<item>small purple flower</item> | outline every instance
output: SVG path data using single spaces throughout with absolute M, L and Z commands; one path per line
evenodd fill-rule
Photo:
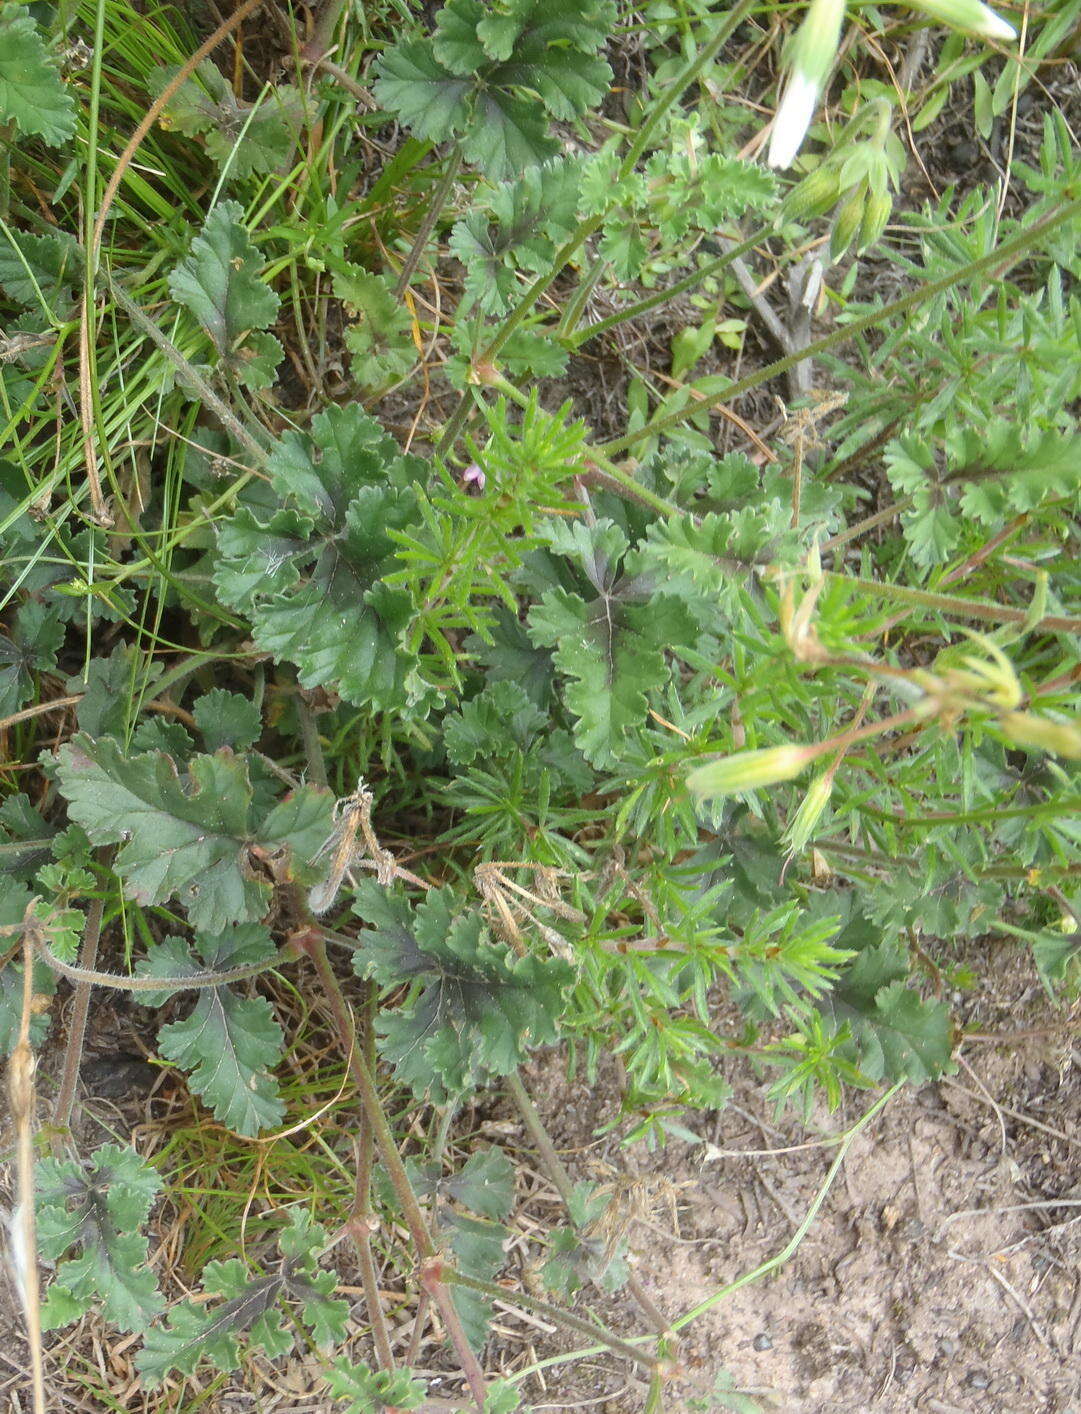
M 468 495 L 478 496 L 484 492 L 486 485 L 486 475 L 479 465 L 473 461 L 460 474 L 460 480 Z

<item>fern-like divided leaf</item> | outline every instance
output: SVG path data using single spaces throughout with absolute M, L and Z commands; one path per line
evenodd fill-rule
M 528 1047 L 555 1041 L 565 992 L 574 980 L 573 968 L 558 959 L 511 955 L 505 945 L 493 943 L 478 913 L 458 911 L 452 890 L 434 890 L 415 908 L 399 895 L 389 894 L 370 879 L 361 882 L 354 908 L 366 924 L 354 962 L 358 974 L 389 988 L 408 987 L 408 994 L 395 1010 L 380 1015 L 381 1053 L 418 1097 L 428 1095 L 436 1104 L 470 1090 L 489 1077 L 509 1074 L 519 1065 Z
M 217 1120 L 240 1134 L 251 1137 L 280 1122 L 284 1112 L 275 1078 L 268 1072 L 280 1060 L 283 1036 L 269 1002 L 263 997 L 243 997 L 230 986 L 200 989 L 195 1006 L 185 1019 L 166 1025 L 159 1031 L 158 1048 L 163 1057 L 188 1071 L 191 1088 L 211 1107 Z M 262 963 L 274 956 L 275 946 L 267 929 L 250 923 L 216 936 L 200 935 L 196 941 L 197 958 L 183 940 L 174 936 L 152 946 L 136 970 L 139 977 L 181 977 L 208 970 L 218 972 L 251 963 Z M 172 994 L 170 990 L 143 996 L 146 1005 L 159 1006 Z
M 164 1306 L 153 1271 L 146 1266 L 148 1239 L 139 1232 L 162 1185 L 161 1177 L 131 1149 L 106 1144 L 85 1163 L 44 1159 L 37 1164 L 36 1177 L 38 1242 L 42 1257 L 59 1263 L 42 1307 L 43 1324 L 48 1330 L 94 1310 L 125 1331 L 143 1330 Z M 80 1256 L 61 1260 L 74 1245 L 82 1248 Z
M 330 409 L 313 420 L 311 438 L 288 432 L 269 457 L 268 473 L 282 509 L 274 511 L 247 505 L 219 527 L 220 560 L 214 576 L 220 598 L 250 616 L 256 645 L 276 659 L 294 662 L 305 687 L 328 686 L 354 704 L 399 711 L 415 704 L 417 658 L 402 645 L 402 635 L 413 613 L 409 593 L 389 587 L 383 578 L 395 564 L 395 532 L 419 520 L 416 485 L 425 467 L 418 458 L 402 455 L 391 438 L 357 406 Z
M 241 1261 L 209 1262 L 204 1271 L 204 1292 L 224 1299 L 216 1303 L 186 1301 L 170 1309 L 168 1326 L 149 1329 L 136 1361 L 147 1389 L 154 1390 L 173 1369 L 189 1376 L 203 1359 L 225 1372 L 239 1367 L 241 1360 L 239 1338 L 244 1335 L 246 1347 L 261 1347 L 270 1359 L 281 1358 L 293 1348 L 294 1335 L 285 1325 L 283 1302 L 296 1311 L 318 1345 L 325 1346 L 344 1340 L 349 1303 L 331 1297 L 337 1281 L 333 1272 L 316 1270 L 317 1251 L 325 1245 L 326 1233 L 302 1211 L 293 1210 L 290 1226 L 280 1236 L 282 1259 L 276 1271 L 252 1278 Z
M 288 851 L 298 876 L 326 838 L 332 821 L 330 792 L 304 785 L 268 810 L 258 808 L 245 759 L 227 750 L 194 757 L 183 775 L 170 755 L 158 751 L 127 758 L 113 739 L 78 736 L 59 750 L 58 776 L 71 819 L 83 827 L 94 843 L 121 843 L 114 867 L 123 880 L 128 898 L 145 905 L 156 905 L 176 896 L 187 909 L 193 927 L 216 934 L 235 922 L 256 922 L 266 913 L 272 889 L 269 880 L 255 871 L 253 850 Z
M 419 137 L 441 142 L 456 136 L 467 159 L 496 181 L 555 156 L 560 143 L 549 134 L 547 120 L 571 121 L 601 100 L 611 79 L 611 69 L 597 54 L 606 41 L 616 16 L 612 0 L 507 0 L 494 11 L 479 0 L 448 0 L 438 14 L 432 38 L 406 40 L 390 48 L 377 65 L 376 97 Z

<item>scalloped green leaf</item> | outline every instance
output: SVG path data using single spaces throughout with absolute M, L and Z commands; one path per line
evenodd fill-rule
M 147 1266 L 148 1238 L 139 1232 L 162 1185 L 161 1176 L 129 1148 L 106 1144 L 85 1161 L 44 1159 L 38 1162 L 36 1176 L 38 1244 L 43 1257 L 58 1264 L 43 1310 L 43 1324 L 48 1329 L 93 1309 L 124 1330 L 143 1330 L 164 1306 L 153 1271 Z M 65 1253 L 77 1245 L 82 1249 L 78 1257 L 65 1258 Z
M 61 320 L 70 314 L 76 299 L 76 287 L 82 276 L 80 245 L 69 233 L 57 230 L 39 234 L 9 230 L 0 241 L 0 287 L 15 301 L 34 311 L 48 312 L 54 319 Z
M 184 774 L 164 752 L 125 757 L 116 741 L 78 736 L 60 749 L 57 773 L 71 819 L 83 827 L 94 843 L 122 843 L 114 864 L 129 898 L 148 907 L 177 897 L 186 908 L 194 928 L 217 934 L 233 922 L 257 922 L 268 908 L 272 886 L 255 867 L 253 849 L 288 850 L 299 878 L 329 833 L 331 804 L 330 792 L 305 785 L 264 814 L 257 809 L 245 759 L 227 751 L 194 757 Z
M 50 146 L 58 146 L 72 136 L 75 128 L 74 101 L 64 85 L 56 61 L 49 53 L 28 8 L 22 5 L 7 6 L 0 16 L 0 124 L 12 124 L 23 134 L 39 137 Z
M 262 733 L 262 724 L 259 710 L 251 701 L 237 693 L 215 687 L 203 695 L 193 705 L 192 714 L 208 751 L 213 752 L 225 747 L 241 752 L 254 745 Z
M 216 206 L 205 221 L 201 235 L 193 239 L 190 254 L 169 276 L 169 289 L 174 299 L 191 311 L 212 340 L 222 364 L 245 386 L 254 389 L 270 386 L 282 354 L 281 345 L 264 331 L 275 320 L 280 302 L 276 293 L 257 275 L 263 262 L 242 223 L 243 209 L 237 202 L 227 201 Z
M 351 354 L 351 371 L 361 387 L 370 388 L 401 377 L 413 366 L 418 356 L 412 337 L 412 320 L 408 306 L 395 292 L 386 276 L 343 263 L 334 267 L 332 281 L 334 293 L 354 321 L 344 332 L 344 341 Z
M 250 1137 L 280 1123 L 285 1111 L 272 1070 L 281 1059 L 283 1033 L 266 998 L 242 996 L 233 986 L 200 989 L 190 1015 L 160 1028 L 157 1046 L 162 1057 L 187 1071 L 190 1087 L 212 1110 L 217 1120 L 239 1134 Z M 170 937 L 151 947 L 136 969 L 138 977 L 177 977 L 208 970 L 219 971 L 272 959 L 276 948 L 266 928 L 249 923 L 217 936 L 198 935 L 195 946 L 198 956 L 180 938 Z M 147 1005 L 161 1005 L 170 992 L 144 996 Z
M 404 710 L 409 704 L 408 684 L 418 661 L 402 640 L 414 612 L 408 592 L 390 587 L 383 578 L 397 567 L 395 532 L 420 520 L 416 487 L 425 467 L 419 459 L 401 454 L 393 440 L 358 406 L 332 407 L 312 420 L 311 437 L 287 432 L 271 454 L 267 470 L 283 509 L 261 521 L 259 511 L 247 507 L 218 528 L 221 557 L 214 576 L 221 596 L 249 613 L 256 645 L 276 659 L 296 663 L 304 687 L 328 686 L 356 705 L 372 704 L 383 710 Z
M 511 176 L 558 153 L 561 144 L 548 130 L 549 121 L 571 121 L 602 100 L 612 77 L 609 65 L 596 55 L 607 39 L 616 14 L 609 3 L 581 3 L 577 0 L 508 0 L 495 11 L 475 0 L 448 0 L 437 16 L 434 36 L 425 40 L 411 39 L 391 47 L 377 62 L 376 99 L 392 111 L 419 137 L 436 140 L 458 137 L 464 155 L 494 181 Z
M 289 84 L 278 84 L 265 89 L 257 105 L 238 100 L 230 83 L 211 60 L 204 60 L 168 101 L 161 125 L 203 139 L 208 155 L 228 171 L 229 177 L 240 179 L 256 174 L 279 170 L 290 155 L 303 121 L 303 101 L 299 92 Z M 177 66 L 166 66 L 151 73 L 148 87 L 156 98 L 177 72 Z
M 57 651 L 64 638 L 64 626 L 54 609 L 35 600 L 28 600 L 16 611 L 11 637 L 0 633 L 0 717 L 5 717 L 17 711 L 33 696 L 35 689 L 34 673 L 55 669 Z
M 579 749 L 594 766 L 608 766 L 616 761 L 627 733 L 645 721 L 649 694 L 665 685 L 671 673 L 665 650 L 693 645 L 699 630 L 685 606 L 676 599 L 656 593 L 650 576 L 623 575 L 620 568 L 627 541 L 622 529 L 603 519 L 590 527 L 579 522 L 569 526 L 553 525 L 547 533 L 551 546 L 580 568 L 593 592 L 590 598 L 558 587 L 547 591 L 529 612 L 528 633 L 535 645 L 552 648 L 555 666 L 567 677 L 563 698 L 575 719 L 574 736 Z
M 562 960 L 509 954 L 505 945 L 493 943 L 478 913 L 458 911 L 452 890 L 434 889 L 416 908 L 367 879 L 360 881 L 354 909 L 367 925 L 353 963 L 357 972 L 385 987 L 409 986 L 408 997 L 393 1011 L 380 1014 L 381 1055 L 394 1066 L 399 1079 L 438 1104 L 481 1083 L 488 1076 L 510 1074 L 530 1048 L 556 1039 L 565 990 L 573 982 L 574 970 Z

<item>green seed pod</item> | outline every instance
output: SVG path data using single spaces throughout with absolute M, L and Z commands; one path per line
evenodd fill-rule
M 866 199 L 860 225 L 857 249 L 860 254 L 876 243 L 881 236 L 892 212 L 893 198 L 887 189 L 880 192 L 870 192 Z
M 830 242 L 830 257 L 836 262 L 843 255 L 856 236 L 862 223 L 867 191 L 866 184 L 861 182 L 846 199 L 836 215 Z
M 733 793 L 751 790 L 789 780 L 798 775 L 817 754 L 815 748 L 802 745 L 790 744 L 785 746 L 738 752 L 692 770 L 687 778 L 688 787 L 699 800 L 708 800 Z
M 785 833 L 785 842 L 793 855 L 801 853 L 810 840 L 823 813 L 829 803 L 832 793 L 834 769 L 829 769 L 814 779 L 803 798 Z
M 785 203 L 787 216 L 795 220 L 824 215 L 834 206 L 840 193 L 839 174 L 835 166 L 823 165 L 810 173 L 789 193 Z

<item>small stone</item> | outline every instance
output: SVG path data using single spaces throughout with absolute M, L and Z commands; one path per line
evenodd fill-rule
M 773 1348 L 773 1342 L 770 1336 L 766 1333 L 762 1332 L 755 1337 L 752 1343 L 754 1350 L 760 1352 L 768 1351 Z
M 981 1371 L 974 1371 L 969 1374 L 968 1383 L 971 1388 L 979 1390 L 987 1389 L 991 1382 L 989 1376 L 985 1373 Z
M 954 1339 L 950 1337 L 942 1337 L 939 1342 L 939 1347 L 943 1355 L 947 1357 L 952 1357 L 957 1354 L 959 1347 L 958 1342 Z

